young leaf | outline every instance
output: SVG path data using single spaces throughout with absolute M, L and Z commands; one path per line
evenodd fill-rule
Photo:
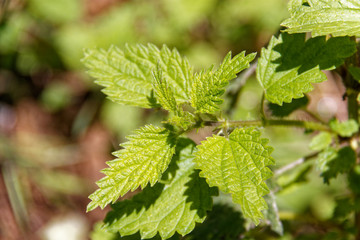
M 195 117 L 192 113 L 185 111 L 184 111 L 180 108 L 179 107 L 177 114 L 168 119 L 168 121 L 167 122 L 171 124 L 179 127 L 186 131 L 187 130 L 196 123 Z
M 310 143 L 310 147 L 313 151 L 314 150 L 318 151 L 326 149 L 331 143 L 332 141 L 332 136 L 330 133 L 326 132 L 321 132 L 312 139 Z
M 349 121 L 340 122 L 336 119 L 330 121 L 329 125 L 331 129 L 343 137 L 350 137 L 359 130 L 359 126 L 355 120 L 353 119 L 347 120 Z
M 165 79 L 163 79 L 161 69 L 157 68 L 157 70 L 153 72 L 154 76 L 154 89 L 158 100 L 163 108 L 167 110 L 173 114 L 167 122 L 171 124 L 179 127 L 187 131 L 191 126 L 195 124 L 195 119 L 194 115 L 189 112 L 182 109 L 182 106 L 178 105 L 174 96 L 174 93 L 171 88 L 167 83 Z
M 97 182 L 99 189 L 88 197 L 92 200 L 87 207 L 88 212 L 99 206 L 103 208 L 111 202 L 113 203 L 120 197 L 129 191 L 133 191 L 140 186 L 144 188 L 148 183 L 152 186 L 161 178 L 162 174 L 167 168 L 174 153 L 176 140 L 170 131 L 164 128 L 148 125 L 135 131 L 135 135 L 127 137 L 130 141 L 120 145 L 125 148 L 113 153 L 117 158 L 106 163 L 110 166 L 102 171 L 106 176 Z
M 261 56 L 258 62 L 256 74 L 258 80 L 265 91 L 265 97 L 271 102 L 281 105 L 285 102 L 289 103 L 294 98 L 300 98 L 304 96 L 304 93 L 310 92 L 313 88 L 311 83 L 318 83 L 326 80 L 326 75 L 319 70 L 326 70 L 333 69 L 337 66 L 342 64 L 345 58 L 351 56 L 356 50 L 355 43 L 347 37 L 330 38 L 327 42 L 325 37 L 316 37 L 305 41 L 305 34 L 295 34 L 291 35 L 284 33 L 277 38 L 273 36 L 266 50 L 264 47 L 261 52 Z
M 242 129 L 236 129 L 230 134 L 228 138 L 217 136 L 210 137 L 199 146 L 196 155 L 195 160 L 197 168 L 201 170 L 200 176 L 205 177 L 210 186 L 217 186 L 221 191 L 232 194 L 233 201 L 240 204 L 244 216 L 252 219 L 257 225 L 260 219 L 264 217 L 261 211 L 267 208 L 266 201 L 261 197 L 270 192 L 264 181 L 269 178 L 272 174 L 271 170 L 265 166 L 274 164 L 274 160 L 270 155 L 273 149 L 267 145 L 268 140 L 260 138 L 260 133 L 257 129 L 251 128 L 244 128 Z
M 330 34 L 333 36 L 360 36 L 360 2 L 356 0 L 308 0 L 309 5 L 303 5 L 301 1 L 297 1 L 298 3 L 297 7 L 294 6 L 295 4 L 293 0 L 291 4 L 293 6 L 289 9 L 291 17 L 282 22 L 281 25 L 287 27 L 286 32 L 293 33 L 299 33 L 312 32 L 312 36 L 326 35 Z
M 177 103 L 175 98 L 174 93 L 171 88 L 163 77 L 163 75 L 162 70 L 158 67 L 153 72 L 154 79 L 153 86 L 156 96 L 157 99 L 160 103 L 163 108 L 171 112 L 172 112 L 176 113 L 178 109 Z
M 236 74 L 245 69 L 249 67 L 249 63 L 255 58 L 256 54 L 254 53 L 245 56 L 245 52 L 242 52 L 231 59 L 231 52 L 229 52 L 220 66 L 216 70 L 212 67 L 195 75 L 193 85 L 192 83 L 191 98 L 191 105 L 195 108 L 197 112 L 204 113 L 214 113 L 220 110 L 219 105 L 224 101 L 221 97 L 225 90 L 224 88 L 227 86 L 229 81 L 236 78 Z
M 171 51 L 165 44 L 160 50 L 154 45 L 150 44 L 146 46 L 138 44 L 136 45 L 126 45 L 124 51 L 114 46 L 107 51 L 100 49 L 89 49 L 85 50 L 85 56 L 82 61 L 89 70 L 89 74 L 98 80 L 94 81 L 105 88 L 103 91 L 111 100 L 118 103 L 149 108 L 156 106 L 156 99 L 154 99 L 152 87 L 153 79 L 152 72 L 158 64 L 163 73 L 163 76 L 168 85 L 175 89 L 174 97 L 181 103 L 189 99 L 189 91 L 193 76 L 193 71 L 186 59 L 182 58 L 176 49 Z
M 204 221 L 206 216 L 206 212 L 212 208 L 212 200 L 211 196 L 217 193 L 214 189 L 209 187 L 204 179 L 199 177 L 199 172 L 194 169 L 193 156 L 193 151 L 196 145 L 190 139 L 179 139 L 179 143 L 177 146 L 177 153 L 175 157 L 176 162 L 164 175 L 163 181 L 165 184 L 159 182 L 153 187 L 146 187 L 141 194 L 134 196 L 132 200 L 127 200 L 119 202 L 112 206 L 113 210 L 106 216 L 104 228 L 112 232 L 119 231 L 122 236 L 130 235 L 139 231 L 142 239 L 150 238 L 159 233 L 162 239 L 168 239 L 176 232 L 182 235 L 186 235 L 194 229 L 195 223 Z

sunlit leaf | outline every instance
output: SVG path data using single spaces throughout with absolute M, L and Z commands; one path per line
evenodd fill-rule
M 190 86 L 193 76 L 193 71 L 186 59 L 182 58 L 176 49 L 171 50 L 164 45 L 160 50 L 155 45 L 149 44 L 146 46 L 138 44 L 136 45 L 128 45 L 122 50 L 114 46 L 106 51 L 102 49 L 89 49 L 85 50 L 85 56 L 82 61 L 89 70 L 88 72 L 92 77 L 97 78 L 95 82 L 105 88 L 103 91 L 111 100 L 121 104 L 125 104 L 149 108 L 153 107 L 157 105 L 153 90 L 153 76 L 152 72 L 158 66 L 162 71 L 164 80 L 171 88 L 176 89 L 174 96 L 179 103 L 186 102 L 189 98 Z
M 261 211 L 267 208 L 266 201 L 261 197 L 270 192 L 264 181 L 269 178 L 272 174 L 271 170 L 266 166 L 274 164 L 274 160 L 270 155 L 272 148 L 267 146 L 268 140 L 260 137 L 260 133 L 257 129 L 251 128 L 244 128 L 242 129 L 236 129 L 230 134 L 228 138 L 217 136 L 210 137 L 199 146 L 195 159 L 197 166 L 201 171 L 200 175 L 206 178 L 210 186 L 216 186 L 222 191 L 226 193 L 231 193 L 234 202 L 240 204 L 244 216 L 253 220 L 255 224 L 259 224 L 259 219 L 263 218 Z
M 360 36 L 360 2 L 357 0 L 308 0 L 308 5 L 302 4 L 302 1 L 291 1 L 291 6 L 289 9 L 290 13 L 290 17 L 281 23 L 281 25 L 287 27 L 286 31 L 290 33 L 298 33 L 311 32 L 313 36 L 327 35 L 330 34 L 333 36 Z
M 341 136 L 344 137 L 350 137 L 355 133 L 358 131 L 359 127 L 358 123 L 353 119 L 351 119 L 347 121 L 339 122 L 338 119 L 335 119 L 329 122 L 331 123 L 329 124 L 330 128 Z
M 148 183 L 152 186 L 161 178 L 162 174 L 167 168 L 174 153 L 176 140 L 168 129 L 148 125 L 135 131 L 135 135 L 126 137 L 130 140 L 120 146 L 125 148 L 113 153 L 117 158 L 106 163 L 110 166 L 102 171 L 106 176 L 97 182 L 99 189 L 88 197 L 92 200 L 87 207 L 88 212 L 99 206 L 103 208 L 111 202 L 113 203 L 120 197 L 129 191 L 133 191 L 140 186 L 144 188 Z
M 191 105 L 195 108 L 197 112 L 206 113 L 214 113 L 220 110 L 219 105 L 224 101 L 221 97 L 225 91 L 225 87 L 227 86 L 229 81 L 236 78 L 236 74 L 245 69 L 249 67 L 249 63 L 255 58 L 256 54 L 254 53 L 245 56 L 245 51 L 239 54 L 232 58 L 231 57 L 231 52 L 227 54 L 227 55 L 220 66 L 216 69 L 212 67 L 195 75 L 194 79 L 194 83 L 192 84 L 191 97 Z

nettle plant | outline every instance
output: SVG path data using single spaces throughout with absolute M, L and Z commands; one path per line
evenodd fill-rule
M 279 36 L 273 36 L 267 47 L 263 48 L 256 64 L 256 77 L 264 91 L 260 109 L 261 119 L 243 121 L 227 119 L 221 109 L 222 97 L 229 82 L 254 61 L 256 53 L 246 55 L 244 51 L 233 57 L 229 52 L 218 67 L 212 66 L 196 73 L 190 63 L 175 50 L 163 45 L 159 50 L 154 44 L 140 45 L 126 45 L 124 49 L 113 47 L 107 50 L 99 49 L 87 49 L 83 61 L 92 77 L 96 78 L 96 83 L 104 87 L 103 92 L 116 103 L 145 108 L 163 108 L 170 113 L 162 126 L 147 125 L 135 131 L 122 146 L 121 150 L 114 152 L 116 159 L 108 162 L 109 167 L 101 171 L 107 175 L 96 183 L 100 188 L 91 194 L 87 212 L 99 207 L 103 208 L 111 203 L 112 209 L 104 220 L 103 230 L 117 232 L 124 236 L 140 233 L 142 239 L 151 238 L 159 234 L 162 239 L 168 239 L 176 233 L 184 236 L 192 231 L 197 223 L 202 223 L 212 208 L 212 197 L 221 192 L 231 194 L 233 203 L 240 205 L 243 216 L 258 225 L 265 215 L 273 225 L 279 224 L 278 216 L 269 214 L 269 210 L 275 211 L 274 198 L 268 195 L 270 191 L 266 183 L 273 175 L 268 165 L 276 165 L 271 155 L 273 148 L 268 145 L 268 139 L 262 138 L 260 128 L 274 126 L 298 127 L 314 132 L 315 136 L 310 144 L 315 153 L 302 159 L 317 157 L 316 165 L 321 171 L 325 183 L 340 173 L 347 175 L 350 194 L 341 200 L 346 206 L 345 215 L 356 211 L 356 224 L 359 224 L 360 168 L 358 157 L 359 88 L 360 72 L 356 37 L 360 35 L 360 0 L 296 0 L 289 3 L 290 17 L 281 24 L 285 28 Z M 336 70 L 342 78 L 346 91 L 343 98 L 347 101 L 349 120 L 341 122 L 335 118 L 326 123 L 318 117 L 313 121 L 294 120 L 287 117 L 291 112 L 307 105 L 308 101 L 304 94 L 313 91 L 312 83 L 324 82 L 328 79 L 322 70 Z M 188 131 L 213 125 L 214 135 L 197 145 L 187 137 Z M 118 198 L 141 187 L 143 190 L 131 199 L 117 202 Z M 265 106 L 273 110 L 265 114 Z

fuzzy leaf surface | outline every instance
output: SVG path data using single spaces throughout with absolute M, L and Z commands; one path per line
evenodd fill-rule
M 107 50 L 99 49 L 89 49 L 85 50 L 85 56 L 82 61 L 89 70 L 88 74 L 96 79 L 96 83 L 104 87 L 103 92 L 113 101 L 118 103 L 147 108 L 158 106 L 153 91 L 153 77 L 152 72 L 158 65 L 163 72 L 164 79 L 175 91 L 174 96 L 179 102 L 183 102 L 189 99 L 189 91 L 193 76 L 193 71 L 186 59 L 181 57 L 176 49 L 171 50 L 165 45 L 160 49 L 151 44 L 145 45 L 138 44 L 136 45 L 126 45 L 124 50 L 113 46 Z
M 292 1 L 289 8 L 290 17 L 280 24 L 287 27 L 286 32 L 291 33 L 299 33 L 312 32 L 312 36 L 326 35 L 330 34 L 333 36 L 360 36 L 360 2 L 357 0 L 307 0 L 309 6 L 302 4 L 302 1 Z
M 206 113 L 214 113 L 220 110 L 219 105 L 224 101 L 221 97 L 225 91 L 225 87 L 227 86 L 229 81 L 236 78 L 236 74 L 250 66 L 249 63 L 255 58 L 256 54 L 254 53 L 245 56 L 245 52 L 241 52 L 241 53 L 232 58 L 231 57 L 231 52 L 229 52 L 224 59 L 224 60 L 217 70 L 212 67 L 195 75 L 193 85 L 192 83 L 191 98 L 191 105 L 195 108 L 197 112 Z
M 310 92 L 313 88 L 312 83 L 318 83 L 327 80 L 326 75 L 320 71 L 333 69 L 343 63 L 345 58 L 354 54 L 356 50 L 355 43 L 347 37 L 341 37 L 331 38 L 326 41 L 325 37 L 316 37 L 305 41 L 305 34 L 290 34 L 283 33 L 277 38 L 273 36 L 267 48 L 262 49 L 256 72 L 257 79 L 265 91 L 265 97 L 271 102 L 282 106 L 283 102 L 290 103 L 293 98 L 300 98 L 304 96 L 304 93 Z
M 258 225 L 260 219 L 264 217 L 261 211 L 267 208 L 267 204 L 262 197 L 270 192 L 265 182 L 272 174 L 271 170 L 266 166 L 274 164 L 274 160 L 270 155 L 273 149 L 267 145 L 268 140 L 260 137 L 260 133 L 257 129 L 251 128 L 243 128 L 241 129 L 236 129 L 230 134 L 228 138 L 217 136 L 210 137 L 199 146 L 195 159 L 197 166 L 201 171 L 200 176 L 205 177 L 210 186 L 217 186 L 221 191 L 232 194 L 233 202 L 240 204 L 243 213 L 245 217 L 250 218 Z
M 99 206 L 103 208 L 108 204 L 115 201 L 129 191 L 135 191 L 140 185 L 143 189 L 148 183 L 152 186 L 161 178 L 162 174 L 167 168 L 175 151 L 176 140 L 168 129 L 148 125 L 135 131 L 135 134 L 127 137 L 129 141 L 120 145 L 125 148 L 113 153 L 118 158 L 108 162 L 109 167 L 101 171 L 107 175 L 96 183 L 100 188 L 88 197 L 92 200 L 87 207 L 88 212 Z
M 163 183 L 158 183 L 153 187 L 146 187 L 143 192 L 133 197 L 133 199 L 120 202 L 113 205 L 113 211 L 109 212 L 105 220 L 104 228 L 111 232 L 118 231 L 123 236 L 134 234 L 139 231 L 142 239 L 153 238 L 158 232 L 162 239 L 169 239 L 175 232 L 184 235 L 192 231 L 197 222 L 203 222 L 206 216 L 206 212 L 212 208 L 212 200 L 211 196 L 217 193 L 216 189 L 210 188 L 204 179 L 199 177 L 199 171 L 194 169 L 193 154 L 196 145 L 190 139 L 180 139 L 177 148 L 177 153 L 174 157 L 174 164 L 169 167 L 168 171 L 164 174 Z

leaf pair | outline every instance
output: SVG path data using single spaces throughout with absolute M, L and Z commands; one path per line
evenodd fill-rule
M 197 112 L 204 113 L 214 113 L 219 110 L 218 105 L 222 103 L 221 95 L 224 93 L 224 88 L 231 79 L 235 78 L 237 73 L 248 67 L 250 62 L 254 59 L 256 54 L 252 54 L 245 56 L 245 51 L 232 58 L 230 52 L 218 69 L 210 68 L 194 75 L 193 69 L 186 58 L 182 58 L 176 49 L 171 50 L 165 45 L 159 50 L 155 45 L 149 44 L 146 46 L 139 44 L 136 45 L 126 45 L 125 49 L 121 50 L 116 47 L 112 47 L 107 51 L 100 49 L 86 49 L 83 61 L 85 65 L 89 69 L 88 73 L 93 77 L 97 79 L 96 83 L 106 88 L 102 91 L 113 101 L 122 104 L 147 108 L 157 107 L 160 105 L 165 109 L 180 117 L 183 117 L 181 106 L 184 103 L 191 104 Z

